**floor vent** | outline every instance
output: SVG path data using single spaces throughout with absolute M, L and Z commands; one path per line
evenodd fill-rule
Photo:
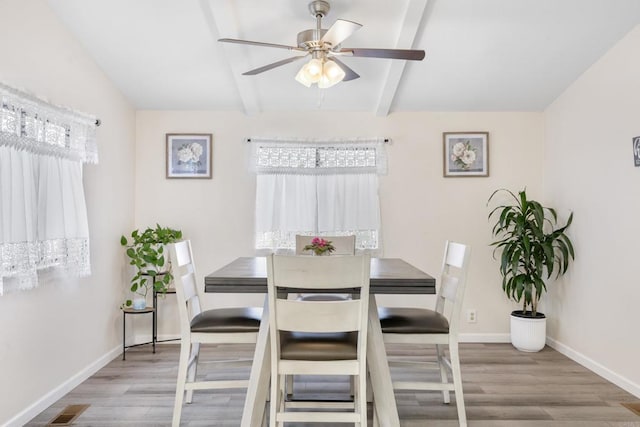
M 637 415 L 640 416 L 640 402 L 633 402 L 631 403 L 621 403 L 621 405 L 628 409 Z
M 80 416 L 90 405 L 86 404 L 77 404 L 75 405 L 69 405 L 50 422 L 46 427 L 53 426 L 51 427 L 60 426 L 70 426 L 74 422 L 76 418 Z

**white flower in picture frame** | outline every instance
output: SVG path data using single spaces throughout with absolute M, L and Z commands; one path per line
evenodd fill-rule
M 474 148 L 469 140 L 462 142 L 458 142 L 453 145 L 451 159 L 455 165 L 462 169 L 466 170 L 470 168 L 477 159 L 476 149 Z
M 212 134 L 187 134 L 166 134 L 166 154 L 167 178 L 211 178 L 211 165 L 212 157 L 211 153 L 212 143 Z
M 190 144 L 190 148 L 193 155 L 193 160 L 195 161 L 199 161 L 201 156 L 203 153 L 203 148 L 201 144 L 194 142 Z
M 470 165 L 474 163 L 476 159 L 476 155 L 475 151 L 471 150 L 468 150 L 464 151 L 461 157 L 462 162 L 466 164 L 466 165 Z
M 191 161 L 193 157 L 193 153 L 189 146 L 183 145 L 183 146 L 179 148 L 177 152 L 178 160 L 181 163 L 186 163 Z
M 463 154 L 465 150 L 465 144 L 461 142 L 457 142 L 452 148 L 452 150 L 453 156 L 457 157 L 461 157 Z
M 443 132 L 444 177 L 479 176 L 488 176 L 488 156 L 489 132 Z

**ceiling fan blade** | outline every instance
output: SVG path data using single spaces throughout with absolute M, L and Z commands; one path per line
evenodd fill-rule
M 272 63 L 243 73 L 243 75 L 255 75 L 272 69 L 281 66 L 295 61 L 303 58 L 308 55 L 303 55 L 301 56 L 296 56 Z
M 350 36 L 357 30 L 363 26 L 358 23 L 346 20 L 338 19 L 327 31 L 321 39 L 320 41 L 331 44 L 332 48 L 338 45 Z
M 358 74 L 345 64 L 341 61 L 334 57 L 332 57 L 331 60 L 337 63 L 342 69 L 345 73 L 345 76 L 342 81 L 348 81 L 356 79 L 360 77 L 360 75 Z
M 306 51 L 306 49 L 301 48 L 293 46 L 261 42 L 238 39 L 222 38 L 217 40 L 220 42 L 231 43 L 251 45 L 265 47 L 269 47 L 278 48 L 297 51 Z
M 364 48 L 344 48 L 337 52 L 342 53 L 351 54 L 352 56 L 361 57 L 383 58 L 392 59 L 417 60 L 423 60 L 425 56 L 425 50 L 393 49 L 386 49 Z

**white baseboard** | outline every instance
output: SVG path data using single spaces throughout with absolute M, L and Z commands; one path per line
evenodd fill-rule
M 458 341 L 464 343 L 509 343 L 511 342 L 509 333 L 486 333 L 482 334 L 470 333 L 466 333 L 462 334 L 459 334 Z
M 611 382 L 621 388 L 639 398 L 640 398 L 640 385 L 632 382 L 622 376 L 581 353 L 551 338 L 547 337 L 546 344 L 560 353 L 564 355 L 600 376 Z
M 113 349 L 60 385 L 43 396 L 31 405 L 9 420 L 5 427 L 19 427 L 24 425 L 87 379 L 109 363 L 116 357 L 122 354 L 122 347 L 119 345 Z

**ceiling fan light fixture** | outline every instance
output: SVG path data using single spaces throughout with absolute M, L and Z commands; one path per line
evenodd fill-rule
M 344 79 L 346 74 L 344 70 L 335 62 L 331 60 L 323 60 L 314 58 L 302 67 L 296 75 L 295 80 L 307 87 L 310 87 L 313 83 L 317 83 L 319 88 L 328 88 L 338 83 Z
M 316 58 L 312 58 L 308 63 L 303 66 L 303 72 L 307 80 L 313 83 L 317 83 L 320 79 L 323 73 L 323 60 Z
M 345 78 L 346 73 L 336 62 L 331 60 L 327 60 L 324 64 L 322 76 L 324 80 L 325 78 L 329 82 L 331 86 L 341 81 Z

